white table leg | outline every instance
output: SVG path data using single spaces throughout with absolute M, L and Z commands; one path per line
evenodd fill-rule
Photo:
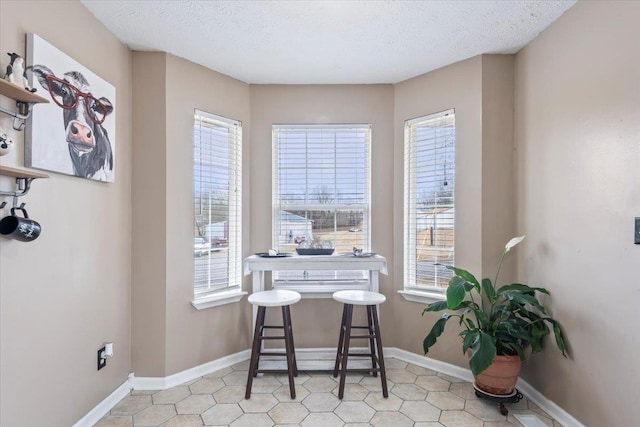
M 252 276 L 252 286 L 253 284 L 252 293 L 262 292 L 265 288 L 264 279 L 265 275 L 264 271 L 259 270 L 257 271 L 253 271 Z M 255 324 L 257 316 L 257 305 L 252 305 L 253 313 L 253 322 L 252 324 L 255 328 Z
M 376 270 L 370 270 L 369 273 L 370 291 L 378 293 L 379 291 L 379 272 Z
M 379 272 L 376 270 L 371 270 L 369 271 L 370 291 L 378 293 L 379 291 Z M 378 318 L 380 318 L 380 314 L 379 305 L 377 305 L 376 308 L 378 311 Z

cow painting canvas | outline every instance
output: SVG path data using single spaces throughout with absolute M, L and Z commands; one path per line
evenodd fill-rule
M 34 108 L 27 130 L 25 150 L 25 166 L 108 182 L 114 182 L 115 136 L 116 127 L 115 118 L 116 107 L 115 88 L 110 84 L 35 34 L 27 34 L 27 63 L 31 65 L 31 85 L 38 89 L 37 93 L 50 100 L 50 104 L 41 104 Z

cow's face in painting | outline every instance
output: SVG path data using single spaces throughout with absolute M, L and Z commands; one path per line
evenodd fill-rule
M 33 65 L 33 72 L 44 89 L 48 90 L 55 103 L 63 109 L 63 116 L 67 142 L 70 148 L 80 154 L 86 154 L 96 149 L 96 130 L 113 110 L 111 102 L 105 97 L 97 98 L 92 95 L 90 86 L 85 77 L 79 72 L 74 71 L 66 72 L 63 79 L 56 76 L 50 69 L 41 65 Z

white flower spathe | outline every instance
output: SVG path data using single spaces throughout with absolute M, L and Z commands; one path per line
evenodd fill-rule
M 505 246 L 505 253 L 518 244 L 523 241 L 526 236 L 524 234 L 523 236 L 517 237 L 512 238 Z

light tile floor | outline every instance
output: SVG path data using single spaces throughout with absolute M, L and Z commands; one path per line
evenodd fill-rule
M 121 401 L 95 427 L 133 427 L 152 426 L 175 427 L 218 426 L 248 427 L 279 426 L 327 427 L 338 426 L 447 427 L 498 427 L 521 426 L 513 414 L 535 414 L 548 427 L 562 427 L 559 423 L 526 398 L 515 404 L 508 404 L 509 416 L 503 416 L 499 413 L 497 405 L 477 398 L 470 383 L 392 358 L 386 358 L 389 398 L 382 398 L 380 379 L 367 375 L 349 374 L 344 397 L 341 402 L 337 397 L 338 381 L 328 372 L 300 372 L 296 380 L 296 400 L 290 399 L 287 375 L 262 375 L 254 380 L 251 399 L 245 400 L 244 395 L 248 365 L 247 361 L 164 391 L 133 391 Z

